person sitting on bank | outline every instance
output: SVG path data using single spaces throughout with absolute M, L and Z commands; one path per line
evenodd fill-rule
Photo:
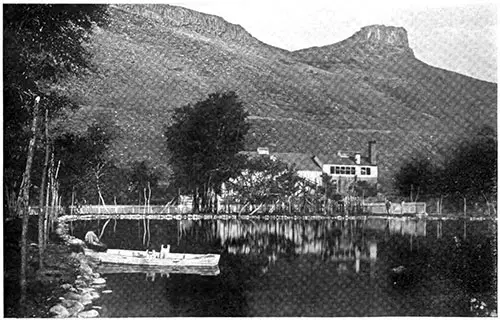
M 88 248 L 97 251 L 102 252 L 107 250 L 107 246 L 103 243 L 100 241 L 98 237 L 94 231 L 88 231 L 85 236 L 85 242 Z

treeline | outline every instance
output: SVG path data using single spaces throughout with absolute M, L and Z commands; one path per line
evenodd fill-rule
M 41 188 L 43 177 L 46 171 L 55 177 L 57 195 L 62 206 L 92 204 L 143 204 L 148 200 L 152 205 L 156 201 L 161 203 L 164 199 L 150 198 L 150 194 L 155 197 L 164 194 L 165 188 L 158 185 L 163 176 L 163 172 L 155 168 L 145 160 L 128 163 L 119 163 L 112 155 L 112 145 L 120 133 L 120 129 L 111 121 L 105 117 L 101 117 L 101 119 L 91 124 L 84 130 L 80 132 L 61 132 L 53 133 L 50 137 L 48 168 L 44 168 L 45 147 L 42 143 L 35 151 L 32 172 L 32 185 L 30 193 L 30 205 L 37 205 L 44 195 Z M 4 167 L 4 173 L 13 179 L 5 181 L 5 191 L 10 191 L 9 198 L 14 199 L 19 180 L 15 178 L 22 177 L 23 166 L 8 166 Z M 13 210 L 12 206 L 7 206 L 7 210 Z
M 235 93 L 230 91 L 210 94 L 207 99 L 174 110 L 173 123 L 166 128 L 165 134 L 172 172 L 171 186 L 181 194 L 192 196 L 194 212 L 219 212 L 217 199 L 221 196 L 223 204 L 234 205 L 246 212 L 253 212 L 263 207 L 269 210 L 277 210 L 297 214 L 337 212 L 348 206 L 354 207 L 355 199 L 359 199 L 363 196 L 375 196 L 377 192 L 376 188 L 361 181 L 351 181 L 346 200 L 339 194 L 330 176 L 324 174 L 320 185 L 299 176 L 295 167 L 281 161 L 270 155 L 259 155 L 255 153 L 243 152 L 245 139 L 250 126 L 247 121 L 248 114 L 245 110 L 243 103 Z M 340 200 L 344 200 L 342 209 L 338 205 Z
M 412 201 L 445 201 L 448 206 L 448 211 L 462 212 L 468 208 L 494 213 L 496 209 L 497 185 L 497 137 L 495 129 L 488 127 L 484 127 L 473 136 L 459 144 L 449 152 L 449 156 L 443 161 L 439 161 L 427 156 L 418 156 L 407 161 L 395 176 L 395 185 L 400 195 Z

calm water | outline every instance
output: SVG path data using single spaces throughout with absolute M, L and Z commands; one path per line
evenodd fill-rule
M 466 316 L 483 315 L 496 309 L 496 222 L 432 221 L 405 219 L 383 219 L 369 218 L 363 221 L 339 221 L 335 220 L 313 221 L 207 220 L 197 221 L 149 220 L 149 236 L 144 237 L 144 221 L 113 220 L 107 225 L 102 240 L 112 248 L 145 249 L 149 238 L 149 247 L 158 250 L 161 244 L 171 244 L 171 252 L 208 253 L 221 253 L 219 275 L 177 274 L 163 275 L 145 272 L 104 274 L 112 293 L 103 295 L 99 302 L 102 317 L 233 316 Z M 97 221 L 73 222 L 73 234 L 81 238 L 87 230 L 97 225 Z M 103 219 L 99 224 L 100 229 L 104 223 Z

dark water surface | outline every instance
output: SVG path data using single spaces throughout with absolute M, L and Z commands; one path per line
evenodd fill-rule
M 202 253 L 221 253 L 220 274 L 208 276 L 174 273 L 167 275 L 140 272 L 134 273 L 104 274 L 110 294 L 104 294 L 99 301 L 101 317 L 235 316 L 464 316 L 487 315 L 496 310 L 496 222 L 430 221 L 407 218 L 369 218 L 363 220 L 280 221 L 246 220 L 153 220 L 149 221 L 149 235 L 144 236 L 144 220 L 110 220 L 101 239 L 112 248 L 145 249 L 149 238 L 149 247 L 158 250 L 161 244 L 171 244 L 171 252 Z M 73 235 L 83 238 L 86 231 L 98 225 L 97 221 L 72 222 Z M 105 221 L 101 220 L 98 227 L 100 232 Z

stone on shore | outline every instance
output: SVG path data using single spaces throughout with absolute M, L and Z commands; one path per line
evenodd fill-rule
M 78 301 L 82 299 L 82 295 L 77 293 L 71 292 L 66 292 L 63 297 L 67 300 L 74 300 Z
M 98 292 L 94 291 L 89 293 L 91 297 L 92 300 L 95 300 L 100 298 L 100 296 Z
M 50 308 L 49 312 L 54 315 L 55 318 L 66 318 L 70 316 L 69 312 L 65 307 L 60 304 L 58 304 Z
M 73 301 L 73 304 L 72 306 L 67 308 L 68 312 L 69 312 L 70 316 L 73 316 L 77 314 L 85 309 L 84 305 L 81 302 L 77 301 Z M 67 301 L 71 301 L 73 300 L 65 300 Z
M 99 317 L 99 312 L 95 310 L 101 307 L 92 308 L 93 300 L 100 299 L 100 294 L 94 287 L 104 287 L 107 281 L 98 273 L 92 271 L 96 263 L 83 254 L 73 252 L 70 256 L 71 262 L 63 265 L 56 259 L 46 261 L 46 265 L 53 265 L 53 269 L 48 269 L 38 272 L 37 276 L 48 281 L 57 280 L 64 280 L 60 288 L 67 291 L 60 299 L 61 302 L 51 308 L 50 312 L 53 317 L 60 318 L 76 317 L 83 318 L 92 318 Z M 67 236 L 67 231 L 64 225 L 60 224 L 57 228 L 56 232 L 63 241 L 70 246 L 80 246 L 85 245 L 83 241 L 72 236 Z M 73 277 L 72 280 L 67 279 L 66 273 L 71 274 L 74 278 L 74 273 L 68 273 L 69 269 L 73 270 L 78 266 L 76 281 Z M 73 284 L 67 282 L 74 281 Z
M 86 293 L 84 294 L 83 294 L 81 299 L 79 300 L 82 304 L 86 306 L 87 305 L 93 304 L 92 303 L 92 299 L 93 301 L 92 295 L 90 293 Z
M 82 274 L 87 275 L 91 275 L 93 272 L 92 268 L 87 264 L 85 263 L 81 263 L 80 268 L 80 272 L 81 270 Z
M 60 304 L 66 308 L 71 308 L 75 306 L 76 305 L 81 305 L 83 308 L 83 306 L 80 302 L 76 300 L 71 300 L 65 299 L 63 300 L 62 300 Z
M 106 283 L 106 280 L 103 278 L 97 278 L 93 280 L 92 285 L 101 285 Z
M 75 280 L 75 281 L 74 285 L 79 288 L 82 287 L 86 287 L 87 285 L 87 283 L 82 279 L 79 279 Z
M 72 285 L 68 283 L 65 283 L 60 286 L 63 290 L 70 290 L 74 287 Z
M 89 288 L 79 288 L 81 294 L 89 293 L 94 292 L 96 292 L 96 289 L 91 287 L 87 287 Z
M 83 311 L 78 314 L 78 318 L 94 318 L 99 317 L 99 312 L 97 310 L 91 309 L 93 310 Z

